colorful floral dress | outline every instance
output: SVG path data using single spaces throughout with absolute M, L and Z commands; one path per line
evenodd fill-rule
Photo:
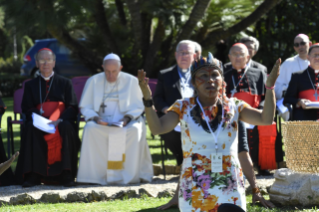
M 218 153 L 223 153 L 223 172 L 211 172 L 211 154 L 216 152 L 214 139 L 211 134 L 200 108 L 195 98 L 187 98 L 189 99 L 177 100 L 168 110 L 178 114 L 180 118 L 182 140 L 183 158 L 182 171 L 180 179 L 179 202 L 180 211 L 190 212 L 191 211 L 204 211 L 217 212 L 218 207 L 223 203 L 232 203 L 237 205 L 246 211 L 246 204 L 245 193 L 242 170 L 238 158 L 237 124 L 240 111 L 248 106 L 245 102 L 234 98 L 226 99 L 224 103 L 224 123 L 218 137 Z M 217 131 L 218 126 L 222 119 L 222 108 L 220 103 L 217 106 L 204 108 L 205 113 L 209 118 L 209 124 L 213 132 Z

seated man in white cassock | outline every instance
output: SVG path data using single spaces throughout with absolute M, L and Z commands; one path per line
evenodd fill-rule
M 86 183 L 91 183 L 104 185 L 109 184 L 119 184 L 138 183 L 142 180 L 149 182 L 152 180 L 153 174 L 152 160 L 146 139 L 146 128 L 144 120 L 141 116 L 144 110 L 142 95 L 137 78 L 121 71 L 122 67 L 120 58 L 115 54 L 108 54 L 104 59 L 102 67 L 105 71 L 89 78 L 85 85 L 79 106 L 84 117 L 87 122 L 84 128 L 79 169 L 78 168 L 77 182 Z M 111 125 L 116 122 L 122 122 L 123 127 L 113 126 Z

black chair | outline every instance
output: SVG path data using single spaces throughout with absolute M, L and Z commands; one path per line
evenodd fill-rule
M 21 106 L 24 89 L 23 88 L 16 90 L 14 93 L 14 103 L 13 107 L 14 117 L 13 121 L 11 116 L 7 117 L 7 150 L 8 158 L 10 158 L 10 154 L 12 151 L 12 155 L 13 155 L 15 151 L 14 148 L 14 142 L 13 129 L 12 125 L 15 124 L 19 124 L 20 126 L 20 138 L 21 138 L 24 128 L 26 119 L 24 114 L 22 114 L 22 111 Z M 17 119 L 17 115 L 19 114 L 20 115 L 20 119 Z

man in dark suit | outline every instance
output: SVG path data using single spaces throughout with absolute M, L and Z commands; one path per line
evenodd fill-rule
M 175 55 L 176 62 L 177 64 L 169 68 L 160 71 L 156 88 L 153 98 L 155 107 L 158 112 L 158 116 L 162 116 L 167 113 L 167 109 L 177 100 L 179 99 L 192 97 L 194 92 L 193 87 L 191 83 L 191 77 L 190 68 L 196 56 L 195 51 L 195 45 L 193 41 L 187 40 L 183 40 L 177 45 Z M 182 163 L 183 159 L 183 155 L 181 147 L 181 137 L 180 130 L 178 128 L 166 134 L 161 135 L 165 143 L 165 146 L 170 149 L 176 158 L 178 166 Z
M 247 36 L 249 37 L 244 37 L 239 40 L 239 43 L 241 43 L 245 44 L 248 49 L 250 58 L 248 62 L 247 63 L 248 67 L 256 68 L 261 70 L 267 74 L 268 72 L 267 67 L 266 67 L 260 63 L 257 62 L 252 59 L 256 54 L 258 52 L 259 46 L 259 41 L 255 38 L 251 36 Z M 226 65 L 225 63 L 225 69 L 227 70 L 232 68 L 232 67 L 231 63 L 227 63 Z

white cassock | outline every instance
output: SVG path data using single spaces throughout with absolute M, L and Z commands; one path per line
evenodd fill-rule
M 118 184 L 139 183 L 141 179 L 148 182 L 152 181 L 153 173 L 152 161 L 146 138 L 146 128 L 144 119 L 141 115 L 145 109 L 142 100 L 142 95 L 137 78 L 124 72 L 120 72 L 116 82 L 112 83 L 107 82 L 104 72 L 94 75 L 88 79 L 84 88 L 79 106 L 84 117 L 87 122 L 84 128 L 83 134 L 79 168 L 77 178 L 77 182 L 95 183 L 103 185 L 112 184 Z M 129 115 L 132 119 L 126 127 L 122 128 L 111 126 L 105 126 L 97 124 L 91 119 L 95 116 L 100 116 L 105 122 L 114 122 L 118 121 L 124 117 L 124 115 Z M 101 107 L 103 100 L 106 107 Z

